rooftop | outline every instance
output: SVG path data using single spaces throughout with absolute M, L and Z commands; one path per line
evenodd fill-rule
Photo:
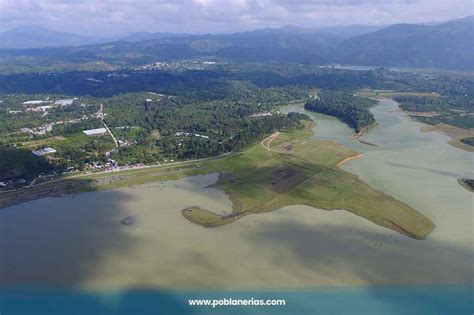
M 49 154 L 55 153 L 56 151 L 56 150 L 50 147 L 48 147 L 46 148 L 32 151 L 33 154 L 37 156 L 43 156 Z
M 108 131 L 104 128 L 98 128 L 96 129 L 84 130 L 83 133 L 89 136 L 94 135 L 98 135 L 106 133 Z

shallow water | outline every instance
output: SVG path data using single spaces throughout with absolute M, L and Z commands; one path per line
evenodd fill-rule
M 396 110 L 396 104 L 388 100 L 373 109 L 380 126 L 371 131 L 363 138 L 380 146 L 374 147 L 366 146 L 350 138 L 352 131 L 333 117 L 310 113 L 317 120 L 316 137 L 334 140 L 364 153 L 364 158 L 346 163 L 345 169 L 356 174 L 373 186 L 389 193 L 417 208 L 432 219 L 438 227 L 426 241 L 416 241 L 341 210 L 329 212 L 302 206 L 294 206 L 266 214 L 248 216 L 230 225 L 208 229 L 193 224 L 184 219 L 179 210 L 193 205 L 222 213 L 231 212 L 231 202 L 222 190 L 206 187 L 217 181 L 217 173 L 178 180 L 83 194 L 73 197 L 41 199 L 0 210 L 0 285 L 27 290 L 17 295 L 13 292 L 0 302 L 0 306 L 20 307 L 22 298 L 38 299 L 38 295 L 30 292 L 30 288 L 65 287 L 69 290 L 43 292 L 45 299 L 59 303 L 63 299 L 87 304 L 89 295 L 100 305 L 110 305 L 117 312 L 125 307 L 128 296 L 134 301 L 151 297 L 178 296 L 180 306 L 186 305 L 184 298 L 194 296 L 189 289 L 200 289 L 203 296 L 216 297 L 216 289 L 245 291 L 223 291 L 233 298 L 259 290 L 278 289 L 289 290 L 295 294 L 290 299 L 298 306 L 339 312 L 341 301 L 355 302 L 354 312 L 369 314 L 398 313 L 396 308 L 406 303 L 431 308 L 420 313 L 428 314 L 436 300 L 449 309 L 460 303 L 453 296 L 451 283 L 466 283 L 455 296 L 472 296 L 473 270 L 473 222 L 472 195 L 457 184 L 456 177 L 472 171 L 472 154 L 451 147 L 445 143 L 446 137 L 434 133 L 426 134 L 419 132 L 421 126 Z M 425 293 L 425 304 L 415 303 L 412 297 L 402 294 L 417 284 L 431 284 L 428 296 L 425 289 L 413 294 L 422 300 Z M 136 225 L 120 225 L 120 220 L 129 216 L 136 217 Z M 327 292 L 316 288 L 336 286 L 330 299 L 325 299 Z M 387 292 L 374 284 L 391 284 Z M 283 310 L 291 315 L 297 306 Z M 473 306 L 469 298 L 463 307 Z M 76 294 L 71 288 L 86 290 Z M 347 286 L 359 285 L 355 290 Z M 210 311 L 194 310 L 199 313 Z
M 436 132 L 424 133 L 420 131 L 424 124 L 416 122 L 403 112 L 399 111 L 397 103 L 386 98 L 371 110 L 379 125 L 369 131 L 360 139 L 379 145 L 376 147 L 365 145 L 351 138 L 352 130 L 333 117 L 306 111 L 300 106 L 285 106 L 284 111 L 299 111 L 310 115 L 319 124 L 315 128 L 315 138 L 333 140 L 364 154 L 363 158 L 351 161 L 344 165 L 344 169 L 359 176 L 363 180 L 374 187 L 384 191 L 416 208 L 434 221 L 437 227 L 429 237 L 444 241 L 450 241 L 458 245 L 462 245 L 474 251 L 474 203 L 473 194 L 462 187 L 456 182 L 459 177 L 474 178 L 474 154 L 450 146 L 447 142 L 450 138 Z

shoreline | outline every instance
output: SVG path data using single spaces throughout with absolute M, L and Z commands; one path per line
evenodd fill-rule
M 463 128 L 452 125 L 441 123 L 434 125 L 429 124 L 419 120 L 418 117 L 427 117 L 431 116 L 425 114 L 431 114 L 431 112 L 415 112 L 402 109 L 399 104 L 397 111 L 404 113 L 408 117 L 414 121 L 424 125 L 419 129 L 423 133 L 427 133 L 434 132 L 446 136 L 451 139 L 445 142 L 455 148 L 468 152 L 474 152 L 474 147 L 468 145 L 460 141 L 463 138 L 467 137 L 474 136 L 474 131 L 470 129 Z
M 363 157 L 363 155 L 362 153 L 358 153 L 358 154 L 347 157 L 343 159 L 336 164 L 336 167 L 341 168 L 341 166 L 342 166 L 348 162 L 352 160 L 359 159 Z
M 474 131 L 450 125 L 444 124 L 432 125 L 426 124 L 417 120 L 409 115 L 410 118 L 425 125 L 419 129 L 422 133 L 426 133 L 435 132 L 442 135 L 446 136 L 450 138 L 446 143 L 455 148 L 468 152 L 474 152 L 474 147 L 466 144 L 460 141 L 463 138 L 474 136 Z
M 360 139 L 369 128 L 377 126 L 376 125 L 376 123 L 372 125 L 364 127 L 356 133 L 355 132 L 352 136 L 352 138 L 356 140 L 360 143 L 366 145 L 373 146 L 377 147 L 378 145 L 374 143 L 373 143 Z

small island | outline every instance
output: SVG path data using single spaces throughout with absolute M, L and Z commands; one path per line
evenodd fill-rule
M 474 179 L 460 178 L 456 181 L 458 181 L 458 183 L 466 189 L 471 192 L 474 192 Z

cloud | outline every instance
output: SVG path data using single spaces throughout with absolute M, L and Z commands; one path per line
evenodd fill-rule
M 239 31 L 269 26 L 274 27 L 290 24 L 311 27 L 325 26 L 339 24 L 390 24 L 404 22 L 419 23 L 445 20 L 472 14 L 473 9 L 471 0 L 310 0 L 178 0 L 172 1 L 154 0 L 0 0 L 0 31 L 24 25 L 37 25 L 54 29 L 89 34 L 117 35 L 138 31 L 160 31 L 164 32 L 213 33 Z

